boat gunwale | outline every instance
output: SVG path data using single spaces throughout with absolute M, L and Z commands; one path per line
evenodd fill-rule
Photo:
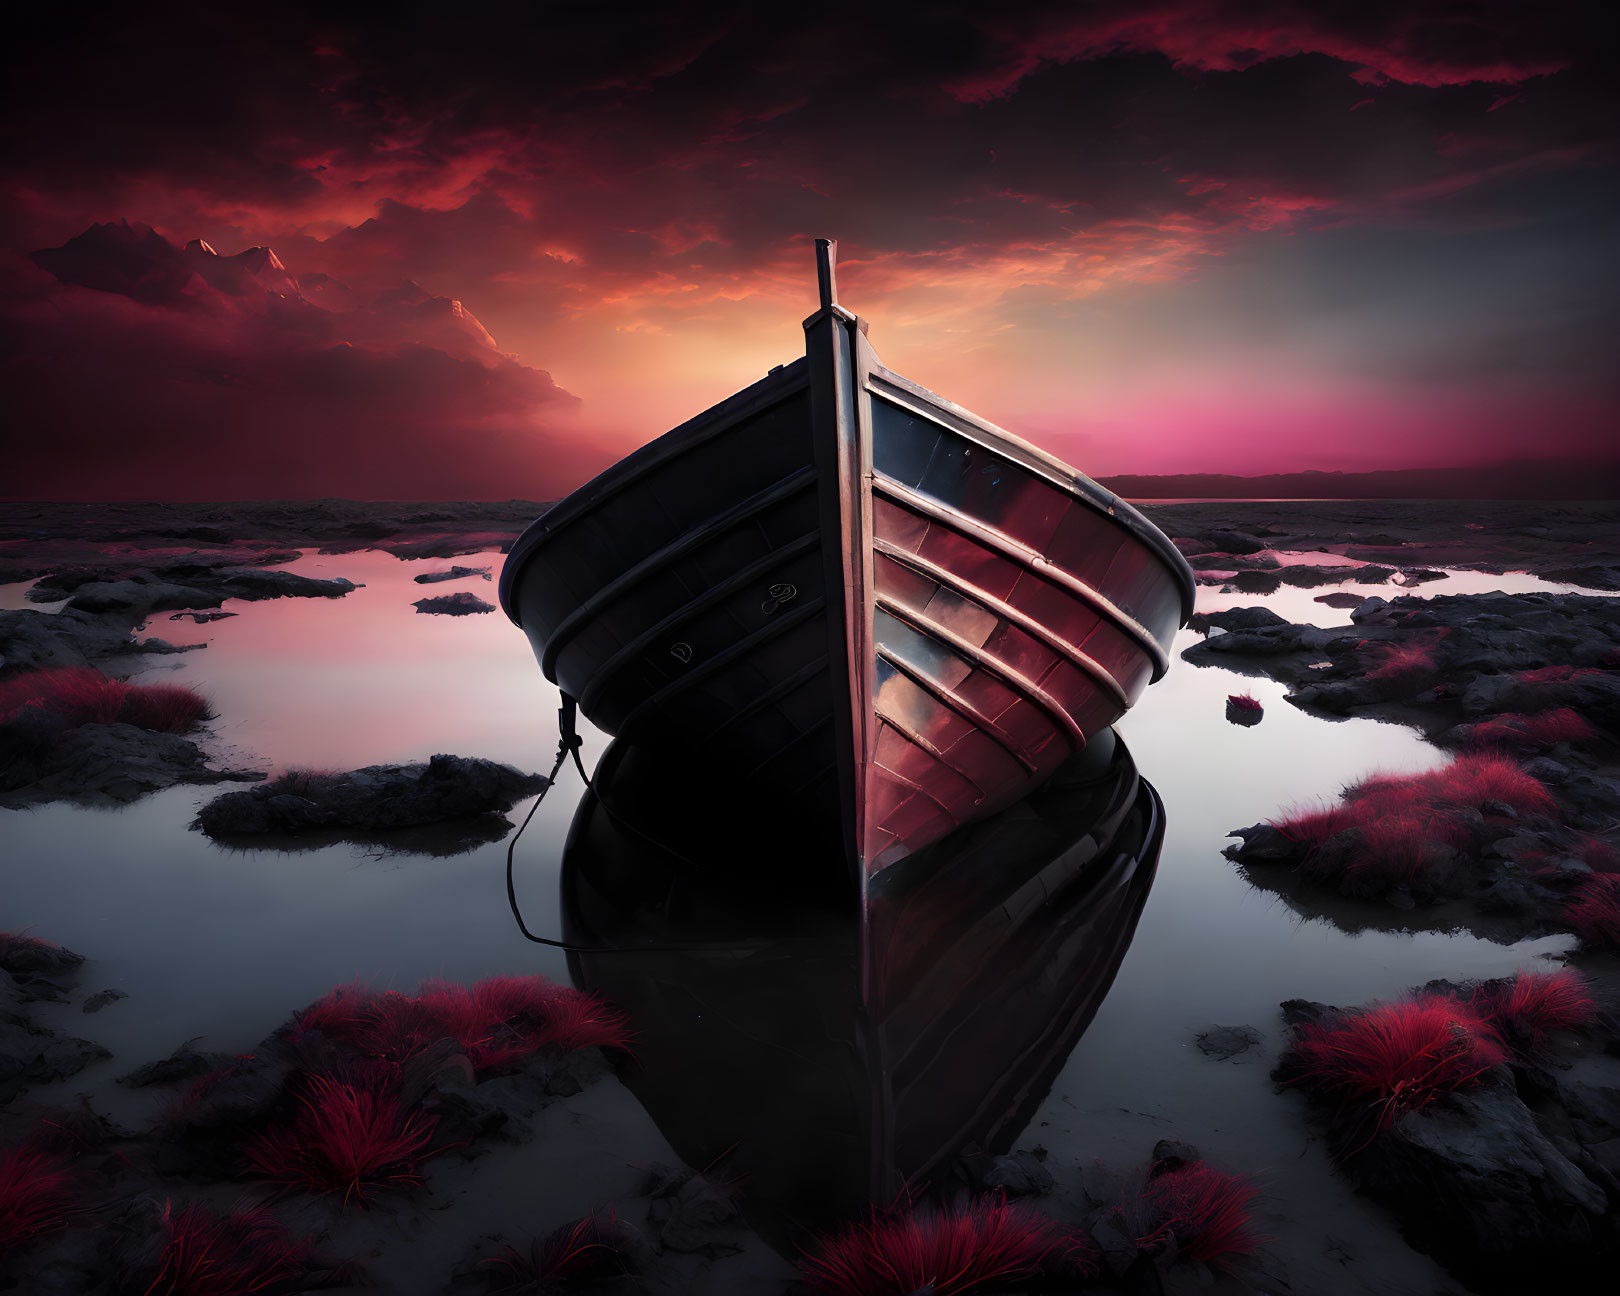
M 872 366 L 867 385 L 872 392 L 1004 458 L 1104 516 L 1119 523 L 1164 562 L 1177 582 L 1183 606 L 1183 623 L 1194 613 L 1197 586 L 1195 574 L 1185 556 L 1152 521 L 1129 503 L 1062 460 L 879 363 Z
M 656 437 L 624 456 L 550 507 L 521 532 L 505 558 L 498 588 L 498 599 L 509 620 L 522 629 L 523 625 L 516 603 L 516 588 L 522 568 L 546 541 L 658 467 L 721 434 L 744 419 L 782 401 L 810 385 L 806 358 L 798 357 L 755 382 Z

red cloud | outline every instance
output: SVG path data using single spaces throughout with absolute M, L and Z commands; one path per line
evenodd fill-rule
M 1437 7 L 1359 5 L 1332 9 L 1248 0 L 1170 0 L 1155 4 L 1101 7 L 1079 17 L 1046 15 L 998 30 L 1002 48 L 992 67 L 951 83 L 951 91 L 964 100 L 979 101 L 1007 94 L 1042 67 L 1125 52 L 1165 54 L 1177 67 L 1213 72 L 1239 71 L 1273 59 L 1320 53 L 1352 67 L 1354 79 L 1367 85 L 1394 82 L 1432 87 L 1475 83 L 1516 84 L 1569 66 L 1567 52 L 1538 48 L 1527 38 L 1517 11 L 1483 4 L 1442 13 Z
M 505 354 L 459 302 L 430 296 L 410 283 L 363 302 L 324 273 L 298 279 L 266 248 L 221 258 L 203 243 L 180 249 L 144 225 L 99 225 L 63 247 L 34 255 L 41 271 L 13 264 L 4 329 L 14 425 L 27 433 L 12 449 L 10 479 L 33 498 L 279 498 L 345 494 L 385 498 L 553 497 L 568 488 L 603 458 L 557 430 L 578 402 L 546 374 Z

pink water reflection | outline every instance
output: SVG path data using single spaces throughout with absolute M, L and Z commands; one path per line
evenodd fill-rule
M 414 575 L 451 566 L 444 560 L 402 561 L 380 550 L 334 555 L 307 554 L 285 569 L 319 578 L 344 577 L 364 586 L 341 598 L 289 598 L 258 602 L 226 601 L 223 609 L 240 615 L 204 625 L 156 613 L 147 632 L 177 643 L 207 643 L 207 648 L 173 658 L 154 658 L 147 680 L 163 670 L 209 697 L 219 717 L 210 727 L 220 738 L 259 765 L 277 768 L 293 765 L 346 769 L 373 763 L 414 760 L 445 752 L 494 758 L 531 769 L 547 767 L 555 742 L 556 691 L 540 676 L 526 640 L 499 611 L 460 617 L 419 614 L 412 605 L 420 598 L 464 590 L 494 603 L 495 583 L 472 578 L 430 585 L 415 584 Z M 493 552 L 453 560 L 463 566 L 489 565 L 496 575 L 503 555 Z

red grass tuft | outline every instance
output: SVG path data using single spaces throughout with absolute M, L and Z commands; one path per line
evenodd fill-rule
M 454 1039 L 481 1075 L 511 1070 L 547 1046 L 572 1051 L 591 1046 L 626 1048 L 629 1040 L 628 1019 L 596 996 L 536 976 L 488 978 L 469 987 L 449 982 L 423 981 L 416 997 L 390 992 L 379 994 L 361 985 L 339 987 L 295 1016 L 297 1031 L 313 1030 L 356 1047 L 368 1056 L 398 1064 L 441 1039 Z
M 630 1035 L 627 1018 L 596 995 L 558 986 L 561 993 L 548 1007 L 548 1015 L 543 1034 L 545 1042 L 569 1051 L 595 1046 L 606 1048 L 627 1048 Z
M 1467 840 L 1467 834 L 1455 821 L 1434 810 L 1414 809 L 1387 814 L 1364 816 L 1358 825 L 1361 835 L 1360 848 L 1346 863 L 1346 872 L 1354 877 L 1375 878 L 1389 883 L 1414 881 L 1433 866 L 1442 854 L 1442 848 L 1459 846 Z
M 63 1157 L 27 1143 L 0 1150 L 0 1257 L 8 1256 L 31 1239 L 64 1226 L 71 1204 L 70 1190 L 72 1179 Z
M 1096 1270 L 1090 1238 L 1067 1231 L 1048 1219 L 1008 1203 L 999 1195 L 977 1199 L 964 1209 L 921 1215 L 906 1207 L 888 1212 L 873 1212 L 868 1222 L 852 1224 L 840 1233 L 820 1240 L 802 1262 L 802 1269 L 812 1288 L 842 1296 L 906 1296 L 923 1289 L 937 1296 L 954 1296 L 996 1289 L 1009 1281 L 1047 1274 L 1089 1274 Z
M 1519 672 L 1516 677 L 1520 682 L 1536 684 L 1543 683 L 1564 683 L 1580 677 L 1600 673 L 1594 668 L 1579 668 L 1569 665 L 1554 665 L 1536 669 Z
M 1292 1050 L 1301 1068 L 1301 1079 L 1313 1087 L 1352 1102 L 1363 1099 L 1377 1115 L 1374 1133 L 1385 1130 L 1400 1112 L 1422 1109 L 1443 1095 L 1476 1084 L 1487 1069 L 1506 1058 L 1501 1041 L 1479 1010 L 1441 995 L 1431 994 L 1392 1004 L 1381 1004 L 1346 1015 L 1329 1024 L 1306 1024 L 1297 1031 Z
M 1565 968 L 1555 973 L 1519 972 L 1510 985 L 1484 997 L 1484 1007 L 1491 1019 L 1505 1027 L 1508 1035 L 1537 1044 L 1551 1031 L 1584 1026 L 1594 1018 L 1596 1007 L 1583 977 L 1574 968 Z
M 1584 941 L 1594 946 L 1620 948 L 1620 874 L 1598 873 L 1585 878 L 1576 892 L 1566 902 L 1566 915 L 1571 925 Z
M 263 784 L 269 795 L 293 795 L 307 798 L 321 780 L 331 777 L 332 771 L 306 767 L 294 767 L 286 770 Z
M 1270 822 L 1284 836 L 1311 849 L 1315 849 L 1340 832 L 1357 825 L 1358 819 L 1348 806 L 1341 805 L 1305 811 L 1296 811 Z
M 1227 696 L 1227 702 L 1229 706 L 1242 711 L 1259 712 L 1263 710 L 1262 704 L 1250 694 L 1236 694 Z
M 372 1019 L 372 1009 L 378 994 L 360 982 L 336 987 L 326 995 L 294 1015 L 295 1028 L 300 1032 L 317 1031 L 330 1038 L 351 1041 L 358 1038 Z
M 592 1284 L 623 1276 L 630 1272 L 630 1263 L 624 1250 L 625 1234 L 613 1213 L 608 1211 L 599 1216 L 595 1213 L 560 1227 L 532 1244 L 527 1255 L 507 1246 L 504 1256 L 483 1260 L 483 1265 L 502 1266 L 511 1271 L 512 1282 L 504 1291 L 547 1291 L 574 1281 Z
M 1541 783 L 1518 766 L 1511 758 L 1496 753 L 1478 753 L 1459 757 L 1445 768 L 1425 777 L 1432 780 L 1436 798 L 1439 802 L 1479 809 L 1488 801 L 1498 801 L 1511 807 L 1517 814 L 1526 816 L 1548 814 L 1556 810 L 1556 802 Z
M 203 697 L 182 686 L 170 684 L 143 686 L 113 679 L 88 666 L 26 672 L 0 684 L 0 720 L 12 718 L 27 708 L 53 714 L 70 727 L 94 723 L 125 723 L 160 732 L 185 733 L 213 714 Z
M 1593 726 L 1571 708 L 1563 707 L 1538 713 L 1526 718 L 1522 726 L 1529 735 L 1538 742 L 1549 745 L 1561 742 L 1587 742 L 1596 736 Z
M 1475 747 L 1494 746 L 1518 748 L 1533 748 L 1553 745 L 1562 742 L 1583 742 L 1596 736 L 1591 724 L 1570 708 L 1565 707 L 1534 714 L 1505 713 L 1492 720 L 1473 725 L 1468 732 L 1468 743 Z
M 1437 672 L 1433 645 L 1401 644 L 1384 644 L 1377 647 L 1377 664 L 1363 676 L 1367 681 L 1416 689 L 1429 682 Z
M 153 731 L 181 734 L 191 731 L 214 713 L 205 699 L 187 687 L 171 684 L 132 686 L 119 715 L 120 721 Z
M 1581 843 L 1576 850 L 1576 856 L 1592 870 L 1601 873 L 1611 873 L 1620 872 L 1620 853 L 1614 845 L 1603 839 L 1580 833 Z
M 1149 1248 L 1174 1235 L 1179 1254 L 1223 1268 L 1237 1257 L 1252 1253 L 1264 1241 L 1253 1232 L 1249 1209 L 1259 1190 L 1243 1176 L 1223 1173 L 1196 1161 L 1159 1173 L 1149 1180 L 1144 1193 L 1157 1225 L 1147 1236 L 1137 1240 L 1138 1247 Z
M 242 1293 L 308 1290 L 300 1280 L 310 1265 L 313 1249 L 307 1241 L 294 1237 L 268 1210 L 238 1211 L 222 1217 L 202 1206 L 191 1205 L 177 1212 L 166 1201 L 163 1222 L 167 1233 L 155 1278 L 144 1290 L 147 1296 L 237 1296 Z
M 367 1193 L 380 1188 L 405 1188 L 419 1185 L 418 1163 L 431 1153 L 430 1143 L 438 1118 L 403 1109 L 398 1097 L 380 1088 L 354 1086 L 313 1073 L 306 1078 L 310 1091 L 301 1097 L 302 1108 L 289 1126 L 273 1128 L 248 1140 L 243 1149 L 246 1166 L 254 1174 L 287 1187 L 319 1192 L 338 1192 L 364 1205 Z
M 1488 752 L 1463 755 L 1442 769 L 1422 774 L 1373 776 L 1345 790 L 1341 804 L 1323 809 L 1292 812 L 1271 821 L 1277 830 L 1306 849 L 1303 869 L 1321 872 L 1328 868 L 1360 883 L 1407 882 L 1419 878 L 1454 849 L 1462 849 L 1469 844 L 1470 831 L 1458 812 L 1464 808 L 1480 809 L 1488 802 L 1499 801 L 1523 816 L 1548 813 L 1557 807 L 1545 787 L 1504 754 Z M 1355 847 L 1318 868 L 1317 855 L 1328 841 L 1351 828 L 1360 832 Z
M 127 682 L 112 679 L 90 667 L 71 667 L 26 672 L 0 684 L 0 718 L 10 718 L 25 708 L 47 711 L 65 719 L 70 725 L 115 722 L 131 687 Z

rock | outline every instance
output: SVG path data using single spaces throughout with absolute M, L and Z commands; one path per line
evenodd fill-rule
M 1379 623 L 1388 622 L 1389 603 L 1380 596 L 1370 596 L 1359 603 L 1350 613 L 1350 620 L 1356 624 Z
M 1525 762 L 1523 766 L 1526 772 L 1548 786 L 1562 786 L 1570 781 L 1572 775 L 1568 767 L 1548 757 L 1543 756 L 1533 758 Z
M 1244 555 L 1211 552 L 1189 556 L 1188 563 L 1195 571 L 1216 570 L 1231 573 L 1242 571 L 1266 571 L 1279 569 L 1281 565 L 1277 559 L 1269 554 L 1259 553 Z
M 212 1080 L 194 1086 L 176 1120 L 190 1131 L 215 1133 L 257 1123 L 270 1114 L 280 1101 L 291 1068 L 287 1061 L 252 1055 L 231 1058 L 220 1070 L 204 1074 Z M 210 1139 L 221 1146 L 226 1141 Z
M 111 1053 L 98 1044 L 62 1034 L 34 1024 L 16 1014 L 0 1010 L 0 1104 L 8 1103 L 31 1085 L 48 1084 L 69 1078 L 93 1063 L 110 1058 Z
M 108 658 L 138 650 L 130 636 L 127 627 L 68 607 L 57 613 L 44 613 L 31 610 L 0 611 L 0 665 L 11 671 L 88 665 Z
M 1197 631 L 1205 631 L 1214 626 L 1227 631 L 1264 628 L 1290 625 L 1285 619 L 1267 607 L 1256 605 L 1206 613 L 1196 613 L 1189 619 L 1188 626 Z
M 475 567 L 455 565 L 446 570 L 418 574 L 413 578 L 416 583 L 428 584 L 475 576 L 480 576 L 488 582 L 491 578 L 491 570 L 488 566 Z
M 1498 1289 L 1527 1282 L 1543 1290 L 1559 1290 L 1585 1271 L 1607 1247 L 1594 1245 L 1595 1235 L 1614 1231 L 1604 1223 L 1608 1197 L 1542 1134 L 1530 1112 L 1509 1087 L 1488 1085 L 1457 1093 L 1419 1112 L 1407 1112 L 1356 1161 L 1356 1176 L 1391 1207 L 1413 1239 L 1464 1278 Z
M 62 946 L 23 934 L 0 931 L 0 968 L 24 983 L 35 977 L 58 978 L 69 978 L 86 961 L 84 956 Z
M 186 738 L 123 724 L 85 724 L 55 735 L 48 744 L 35 745 L 25 761 L 0 768 L 0 805 L 13 807 L 66 798 L 93 804 L 127 803 L 153 791 L 183 783 L 201 783 L 258 778 L 258 774 L 209 768 L 203 750 Z M 0 734 L 17 729 L 10 724 L 0 727 Z
M 359 587 L 343 577 L 324 579 L 308 577 L 285 571 L 240 568 L 220 570 L 217 574 L 221 588 L 226 597 L 248 600 L 259 600 L 286 597 L 315 597 L 340 598 Z
M 1198 1149 L 1194 1146 L 1180 1140 L 1163 1139 L 1156 1142 L 1152 1150 L 1151 1160 L 1156 1165 L 1166 1162 L 1177 1164 L 1190 1164 L 1200 1162 L 1202 1157 Z
M 198 612 L 178 612 L 171 615 L 170 620 L 190 619 L 199 625 L 237 616 L 236 612 L 222 611 Z
M 975 1192 L 998 1192 L 1012 1198 L 1044 1195 L 1052 1191 L 1056 1180 L 1033 1151 L 1017 1150 L 1005 1156 L 990 1157 L 971 1144 L 962 1154 L 960 1161 Z
M 695 1172 L 654 1165 L 652 1169 L 648 1221 L 659 1249 L 684 1253 L 702 1253 L 713 1259 L 740 1252 L 742 1226 L 733 1200 Z
M 1330 636 L 1314 627 L 1304 627 L 1285 623 L 1277 626 L 1267 626 L 1248 630 L 1240 629 L 1190 645 L 1182 654 L 1185 661 L 1200 662 L 1217 655 L 1265 657 L 1289 654 L 1323 643 Z
M 306 832 L 314 829 L 379 830 L 437 823 L 464 816 L 509 810 L 515 802 L 546 787 L 546 778 L 489 760 L 437 754 L 428 763 L 371 766 L 341 774 L 284 776 L 250 790 L 224 794 L 202 807 L 193 826 L 213 836 Z
M 1224 713 L 1228 722 L 1241 727 L 1251 727 L 1260 723 L 1264 716 L 1263 708 L 1256 704 L 1246 704 L 1233 695 L 1226 699 Z
M 1199 1050 L 1207 1056 L 1223 1061 L 1242 1055 L 1253 1049 L 1261 1042 L 1262 1034 L 1251 1026 L 1217 1026 L 1198 1035 L 1196 1041 Z
M 224 596 L 200 588 L 159 580 L 143 573 L 143 577 L 113 581 L 95 581 L 80 585 L 68 601 L 68 609 L 92 614 L 127 613 L 138 618 L 152 611 L 180 608 L 216 608 Z
M 1314 601 L 1318 602 L 1337 609 L 1345 609 L 1358 607 L 1367 600 L 1365 596 L 1347 591 L 1338 591 L 1327 594 L 1315 596 Z
M 419 614 L 437 614 L 457 616 L 493 612 L 495 606 L 468 592 L 460 591 L 454 594 L 425 598 L 413 603 Z
M 1233 830 L 1229 835 L 1239 837 L 1242 844 L 1225 848 L 1225 855 L 1246 864 L 1297 864 L 1304 857 L 1305 849 L 1301 843 L 1289 837 L 1272 825 L 1263 823 Z
M 1276 591 L 1283 582 L 1279 573 L 1266 571 L 1236 571 L 1222 588 L 1230 591 L 1248 593 L 1271 593 Z
M 1403 568 L 1393 576 L 1393 583 L 1409 587 L 1428 582 L 1447 578 L 1447 572 L 1424 568 Z
M 178 1081 L 195 1079 L 205 1074 L 225 1069 L 232 1059 L 229 1054 L 193 1051 L 188 1040 L 167 1057 L 145 1064 L 118 1078 L 118 1083 L 133 1088 L 141 1088 L 156 1084 L 170 1084 Z
M 114 1002 L 128 997 L 127 993 L 120 990 L 109 988 L 96 993 L 86 998 L 82 1006 L 82 1011 L 86 1013 L 95 1013 Z
M 1306 588 L 1341 583 L 1358 578 L 1359 569 L 1347 566 L 1333 566 L 1309 564 L 1295 564 L 1283 568 L 1278 574 L 1283 584 L 1293 587 Z
M 1611 591 L 1620 591 L 1620 566 L 1580 565 L 1546 570 L 1541 573 L 1545 580 L 1581 586 L 1592 589 Z
M 1266 542 L 1252 535 L 1235 531 L 1217 530 L 1199 533 L 1198 539 L 1204 542 L 1210 550 L 1227 554 L 1248 555 L 1256 554 L 1267 548 Z

